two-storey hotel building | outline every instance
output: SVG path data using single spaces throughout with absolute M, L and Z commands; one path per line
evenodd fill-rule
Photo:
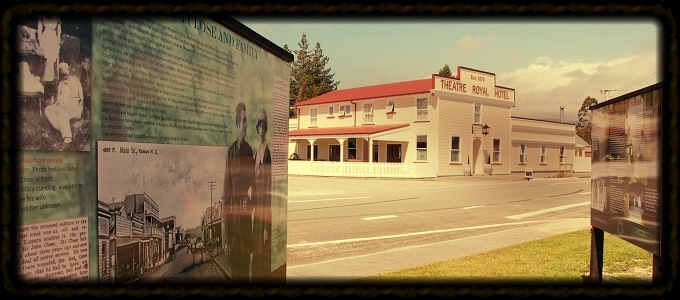
M 491 166 L 491 174 L 509 174 L 530 168 L 535 172 L 557 172 L 571 169 L 575 151 L 575 125 L 565 123 L 512 116 L 512 108 L 516 106 L 515 89 L 496 85 L 496 74 L 458 66 L 455 76 L 442 76 L 433 74 L 430 78 L 337 90 L 295 104 L 296 117 L 290 120 L 289 141 L 289 174 L 298 175 L 424 178 L 441 176 L 464 175 L 467 167 L 471 174 L 485 174 L 483 166 Z

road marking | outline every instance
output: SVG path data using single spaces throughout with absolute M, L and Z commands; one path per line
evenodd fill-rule
M 310 202 L 329 201 L 339 200 L 356 199 L 361 199 L 370 198 L 372 197 L 367 197 L 363 196 L 365 197 L 354 197 L 336 198 L 319 199 L 309 200 L 304 200 L 290 201 L 288 202 L 295 203 Z
M 364 220 L 374 220 L 378 219 L 393 218 L 398 217 L 395 215 L 388 215 L 384 216 L 379 216 L 373 217 L 361 218 Z
M 580 192 L 582 193 L 578 193 L 582 195 L 591 194 L 591 192 Z
M 500 227 L 540 223 L 552 222 L 555 220 L 537 220 L 533 221 L 527 221 L 507 223 L 492 224 L 458 228 L 453 228 L 437 230 L 400 234 L 381 236 L 361 238 L 347 239 L 327 241 L 317 242 L 305 242 L 297 244 L 291 244 L 286 246 L 290 248 L 324 245 L 331 244 L 336 244 L 352 242 L 369 241 L 386 239 L 433 234 L 440 233 L 444 233 L 458 231 L 462 231 L 479 229 Z
M 472 206 L 461 208 L 465 210 L 470 209 L 485 207 L 484 205 L 481 205 L 477 206 Z
M 545 209 L 527 213 L 509 216 L 505 218 L 507 218 L 516 220 L 521 219 L 527 217 L 533 216 L 550 212 L 562 210 L 570 208 L 579 206 L 590 205 L 591 203 L 589 200 L 588 202 L 584 202 L 573 204 L 556 207 Z
M 287 269 L 296 269 L 337 262 L 355 259 L 358 259 L 371 256 L 382 255 L 402 251 L 410 250 L 454 242 L 495 235 L 501 234 L 504 232 L 509 232 L 513 229 L 509 229 L 503 231 L 495 232 L 479 235 L 472 236 L 449 240 L 440 241 L 432 243 L 419 245 L 411 245 L 395 248 L 393 248 L 373 253 L 363 254 L 347 257 L 335 258 L 322 261 L 305 264 L 297 265 L 291 265 L 287 266 Z M 563 219 L 559 220 L 544 221 L 547 222 L 559 222 L 569 220 L 575 220 L 573 219 Z M 589 224 L 589 219 L 585 217 L 584 223 Z
M 583 183 L 590 183 L 591 181 L 589 180 L 587 181 L 581 181 L 569 182 L 557 183 L 547 184 L 550 185 L 557 185 L 566 184 Z

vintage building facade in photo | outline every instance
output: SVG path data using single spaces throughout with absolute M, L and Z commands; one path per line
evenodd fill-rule
M 472 174 L 509 174 L 513 172 L 524 172 L 525 168 L 532 168 L 534 172 L 555 172 L 572 169 L 575 153 L 575 124 L 516 117 L 511 116 L 512 108 L 516 105 L 514 89 L 497 85 L 495 74 L 458 66 L 457 73 L 450 77 L 433 74 L 431 78 L 346 89 L 333 91 L 294 105 L 297 117 L 290 120 L 288 173 L 294 175 L 421 178 Z

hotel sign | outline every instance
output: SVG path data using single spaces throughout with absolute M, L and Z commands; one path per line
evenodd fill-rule
M 515 93 L 514 89 L 496 86 L 495 83 L 495 74 L 459 67 L 456 78 L 434 75 L 434 89 L 438 91 L 452 92 L 453 93 L 472 96 L 511 102 L 515 102 Z

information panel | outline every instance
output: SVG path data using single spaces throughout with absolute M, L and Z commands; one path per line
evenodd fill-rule
M 61 284 L 142 284 L 162 282 L 234 284 L 263 282 L 286 265 L 286 248 L 288 101 L 291 55 L 231 18 L 219 19 L 181 13 L 173 16 L 85 17 L 51 15 L 24 17 L 16 27 L 14 50 L 18 58 L 16 83 L 18 168 L 17 213 L 17 277 L 26 283 Z
M 653 86 L 619 97 L 592 107 L 592 155 L 591 182 L 592 186 L 591 225 L 630 242 L 660 256 L 660 243 L 661 202 L 659 174 L 660 170 L 661 153 L 660 124 L 662 93 L 661 84 Z

